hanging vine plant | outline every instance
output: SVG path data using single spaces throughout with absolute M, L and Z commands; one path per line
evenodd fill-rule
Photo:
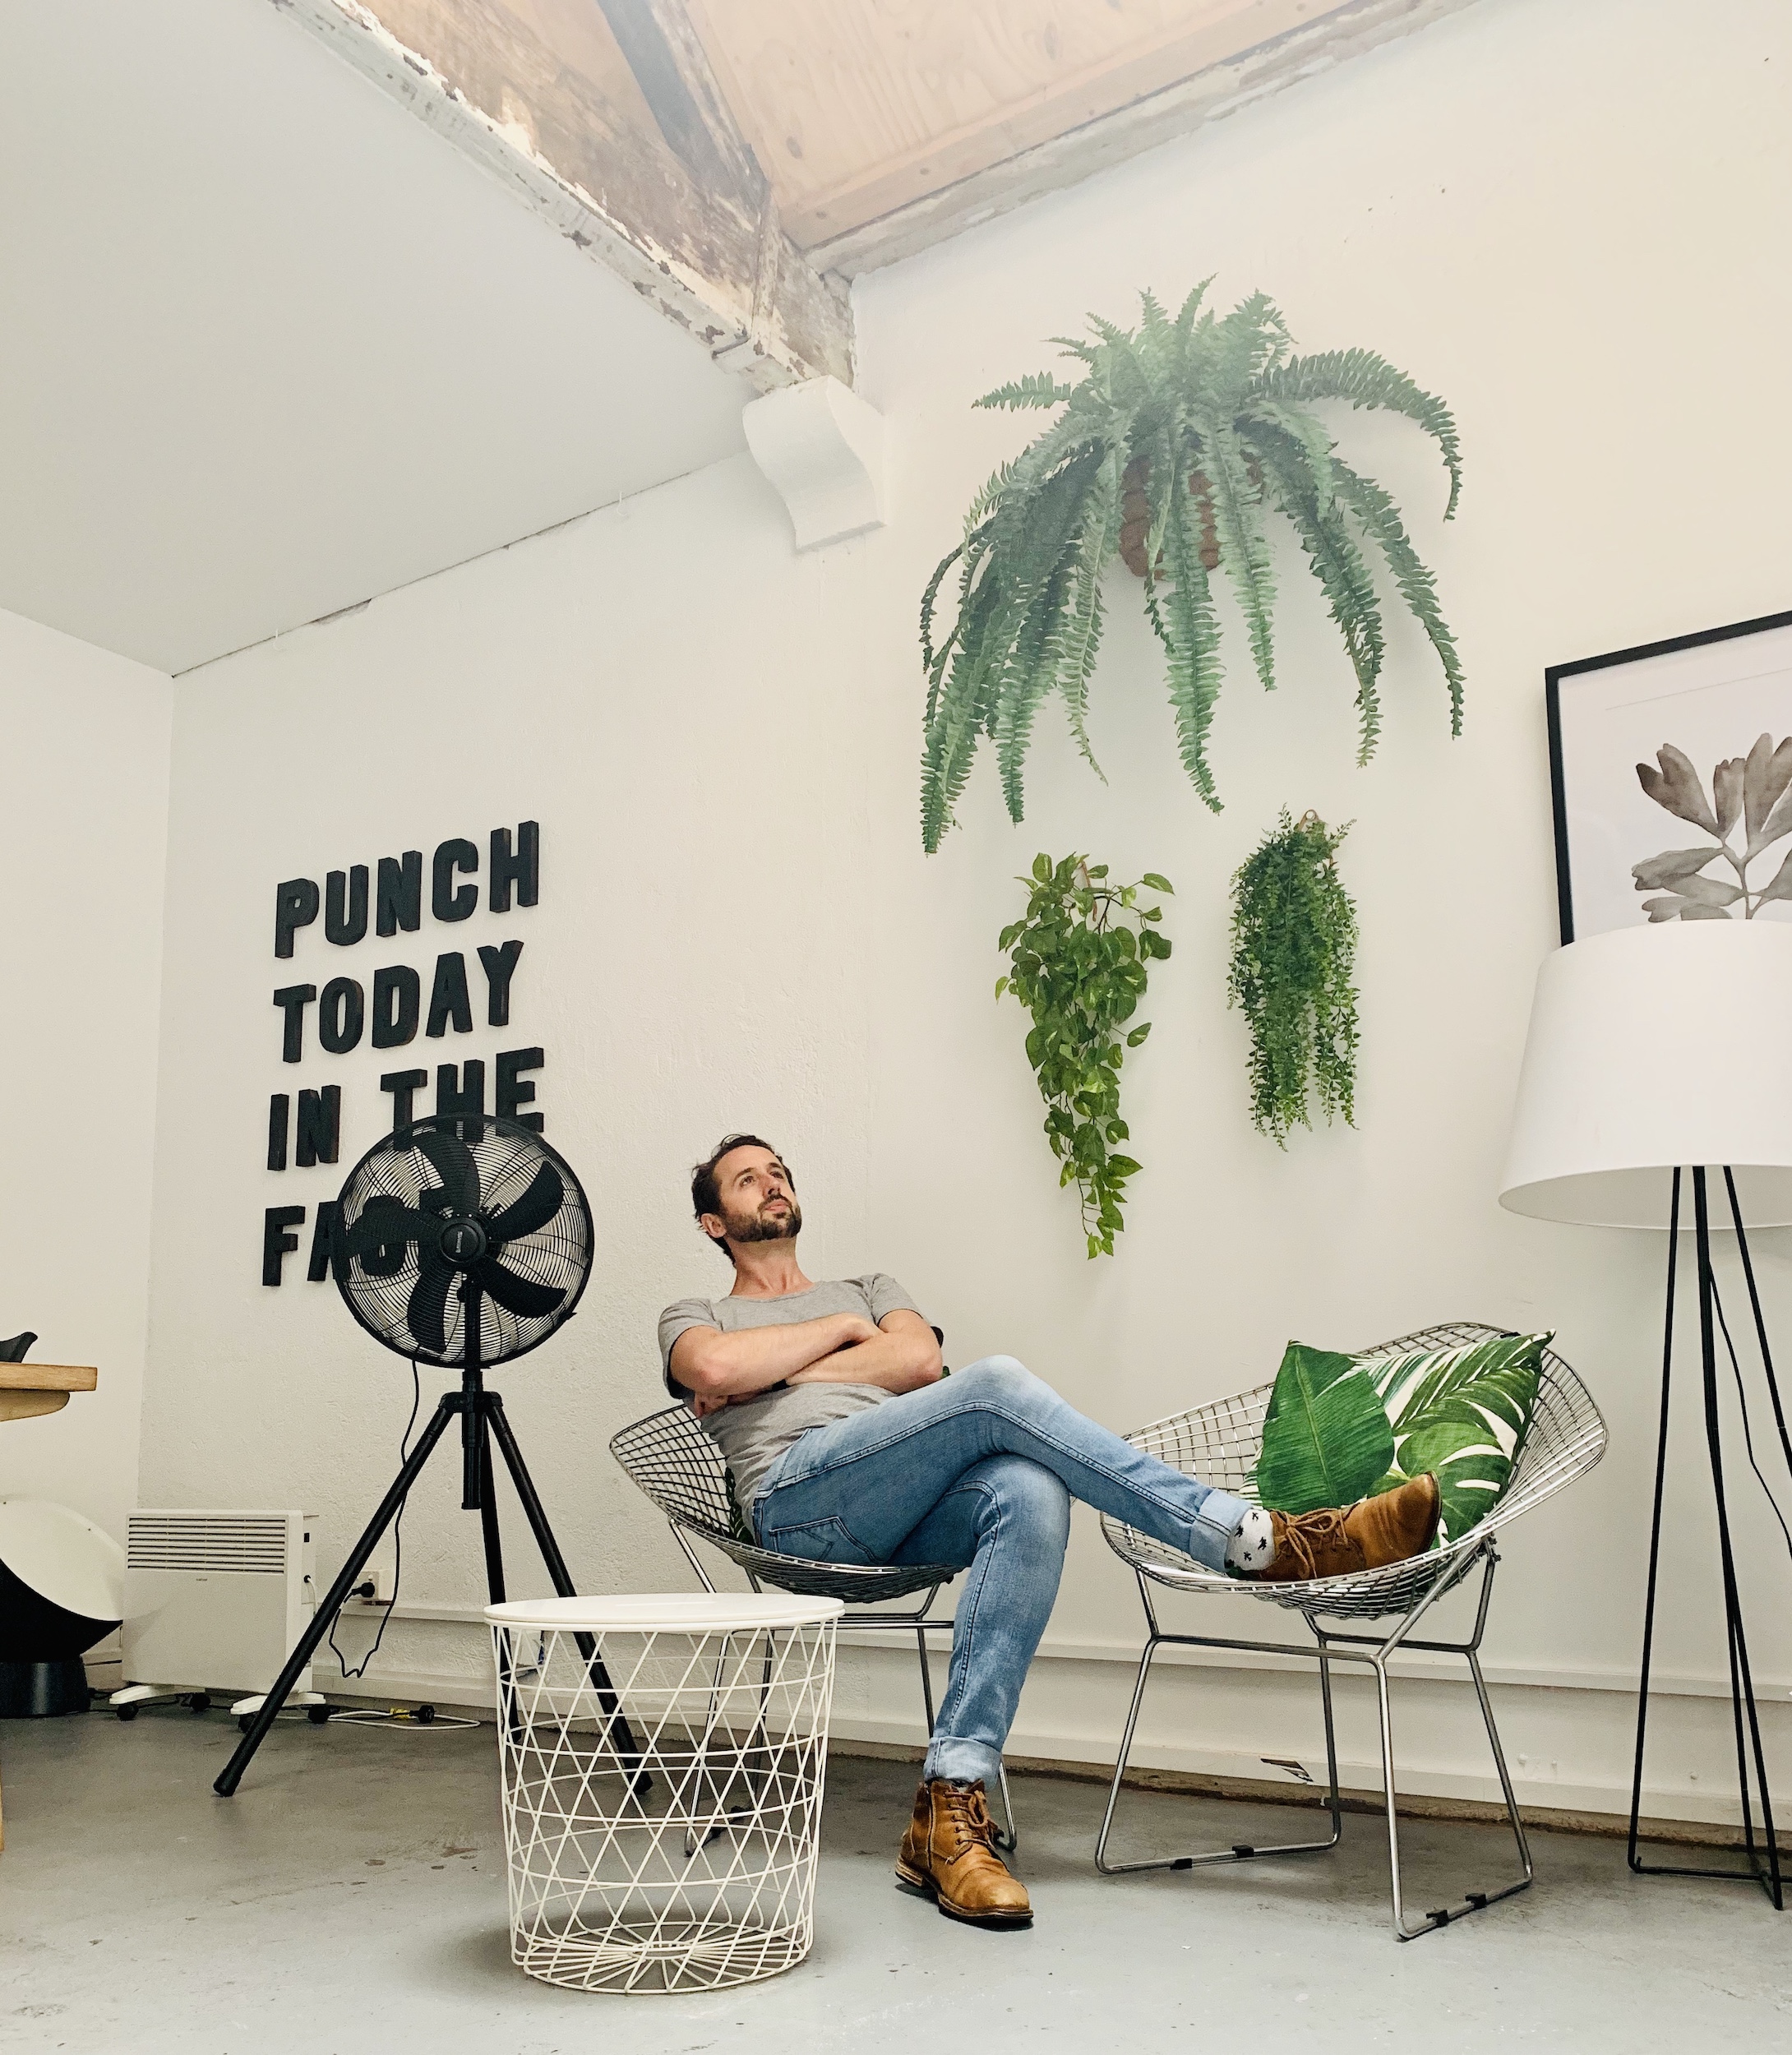
M 1354 965 L 1357 931 L 1355 906 L 1337 875 L 1334 857 L 1348 828 L 1331 830 L 1310 811 L 1294 824 L 1285 809 L 1278 824 L 1235 875 L 1229 996 L 1245 1014 L 1251 1040 L 1249 1073 L 1253 1124 L 1283 1148 L 1293 1124 L 1312 1124 L 1309 1109 L 1314 1097 L 1328 1123 L 1337 1115 L 1354 1126 L 1355 1060 L 1358 1036 Z
M 1445 520 L 1453 517 L 1462 479 L 1457 428 L 1445 404 L 1374 352 L 1356 349 L 1296 358 L 1282 314 L 1264 295 L 1254 293 L 1222 318 L 1202 307 L 1204 284 L 1192 293 L 1173 320 L 1148 292 L 1140 328 L 1130 332 L 1092 316 L 1092 342 L 1055 339 L 1085 370 L 1074 386 L 1033 373 L 982 396 L 981 408 L 1065 409 L 1062 418 L 989 480 L 967 513 L 963 540 L 937 566 L 921 603 L 921 640 L 928 683 L 922 776 L 922 838 L 931 854 L 951 824 L 981 737 L 995 744 L 1009 815 L 1022 820 L 1023 763 L 1038 706 L 1055 690 L 1063 695 L 1076 746 L 1100 775 L 1086 728 L 1088 693 L 1102 628 L 1102 575 L 1116 554 L 1143 583 L 1146 612 L 1166 653 L 1169 691 L 1182 764 L 1207 805 L 1220 809 L 1206 746 L 1222 675 L 1212 576 L 1223 569 L 1242 607 L 1257 672 L 1266 689 L 1275 685 L 1272 625 L 1275 594 L 1265 515 L 1279 513 L 1292 525 L 1342 635 L 1356 679 L 1361 762 L 1374 750 L 1385 632 L 1370 561 L 1379 556 L 1442 661 L 1455 734 L 1460 732 L 1463 679 L 1453 640 L 1391 494 L 1342 459 L 1311 404 L 1334 400 L 1406 414 L 1436 439 L 1451 481 Z M 957 606 L 951 627 L 935 639 L 939 595 L 955 564 Z
M 1148 872 L 1135 884 L 1110 885 L 1107 866 L 1072 854 L 1056 863 L 1042 852 L 1033 861 L 1026 914 L 1002 930 L 998 946 L 1009 955 L 1009 971 L 995 983 L 996 999 L 1010 991 L 1032 1014 L 1025 1047 L 1047 1109 L 1044 1130 L 1061 1166 L 1060 1186 L 1078 1184 L 1088 1258 L 1114 1254 L 1114 1236 L 1122 1230 L 1125 1185 L 1141 1165 L 1114 1147 L 1130 1138 L 1120 1110 L 1120 1074 L 1126 1051 L 1144 1042 L 1151 1024 L 1126 1028 L 1145 995 L 1150 963 L 1169 958 L 1172 944 L 1157 931 L 1161 908 L 1140 903 L 1140 892 L 1173 893 L 1165 877 Z

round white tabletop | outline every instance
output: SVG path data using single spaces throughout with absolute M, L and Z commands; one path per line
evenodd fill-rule
M 732 1632 L 815 1624 L 838 1619 L 845 1609 L 838 1599 L 788 1594 L 718 1593 L 629 1594 L 509 1601 L 484 1608 L 484 1617 L 495 1625 L 599 1632 Z

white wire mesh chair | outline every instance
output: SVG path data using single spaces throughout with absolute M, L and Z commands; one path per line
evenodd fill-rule
M 953 1632 L 952 1616 L 930 1617 L 937 1593 L 960 1572 L 948 1565 L 866 1567 L 818 1563 L 764 1549 L 750 1538 L 730 1492 L 727 1469 L 719 1448 L 682 1404 L 650 1415 L 620 1431 L 610 1442 L 610 1451 L 627 1475 L 667 1518 L 673 1536 L 705 1591 L 717 1590 L 691 1544 L 692 1536 L 709 1545 L 741 1567 L 755 1592 L 767 1586 L 791 1593 L 838 1599 L 849 1608 L 861 1609 L 926 1592 L 918 1608 L 898 1614 L 849 1609 L 839 1622 L 843 1628 L 915 1635 L 927 1731 L 934 1733 L 935 1708 L 926 1636 Z M 997 1836 L 998 1845 L 1010 1854 L 1018 1845 L 1005 1762 L 999 1774 L 1005 1826 Z
M 1605 1451 L 1605 1425 L 1588 1391 L 1560 1356 L 1545 1350 L 1535 1409 L 1508 1489 L 1488 1517 L 1446 1546 L 1381 1569 L 1298 1583 L 1259 1584 L 1220 1573 L 1110 1517 L 1102 1516 L 1104 1539 L 1135 1573 L 1148 1632 L 1095 1854 L 1097 1868 L 1108 1875 L 1328 1850 L 1338 1844 L 1342 1826 L 1331 1688 L 1333 1660 L 1365 1664 L 1377 1683 L 1394 1934 L 1408 1941 L 1529 1886 L 1533 1864 L 1478 1657 L 1499 1558 L 1495 1532 L 1591 1471 Z M 1152 1660 L 1160 1646 L 1170 1644 L 1302 1657 L 1318 1663 L 1327 1753 L 1328 1838 L 1264 1846 L 1245 1844 L 1178 1857 L 1111 1863 L 1106 1848 Z M 1468 1891 L 1458 1904 L 1431 1910 L 1410 1926 L 1403 1909 L 1388 1664 L 1403 1648 L 1465 1657 L 1477 1696 L 1522 1869 L 1519 1879 L 1493 1891 Z M 1254 1475 L 1272 1383 L 1143 1427 L 1126 1438 L 1182 1471 L 1254 1503 Z M 1152 1585 L 1180 1591 L 1242 1595 L 1300 1613 L 1314 1638 L 1314 1646 L 1166 1632 L 1157 1620 Z M 1471 1634 L 1462 1642 L 1412 1639 L 1413 1630 L 1436 1600 L 1462 1584 L 1479 1565 L 1483 1574 Z M 1358 1354 L 1386 1354 L 1459 1346 L 1509 1332 L 1474 1323 L 1454 1323 L 1420 1330 Z M 1360 1621 L 1395 1619 L 1390 1630 L 1366 1634 L 1321 1625 L 1321 1617 Z

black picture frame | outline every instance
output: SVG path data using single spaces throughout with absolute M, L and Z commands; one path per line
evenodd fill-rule
M 1792 629 L 1792 609 L 1549 667 L 1544 672 L 1560 940 L 1564 946 L 1576 940 L 1562 701 L 1563 683 L 1583 676 L 1778 630 Z

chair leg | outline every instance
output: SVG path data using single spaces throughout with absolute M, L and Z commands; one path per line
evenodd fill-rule
M 1006 1766 L 1005 1759 L 999 1765 L 999 1781 L 1005 1826 L 997 1830 L 995 1837 L 996 1847 L 1005 1854 L 1012 1854 L 1018 1849 L 1018 1837 Z
M 1331 1834 L 1325 1840 L 1267 1845 L 1235 1844 L 1225 1850 L 1205 1851 L 1189 1855 L 1116 1863 L 1107 1860 L 1106 1850 L 1120 1789 L 1128 1764 L 1152 1659 L 1161 1642 L 1154 1630 L 1146 1642 L 1095 1852 L 1095 1865 L 1100 1873 L 1111 1875 L 1160 1869 L 1182 1871 L 1202 1865 L 1240 1861 L 1267 1856 L 1328 1851 L 1337 1846 L 1342 1834 L 1342 1811 L 1338 1798 L 1337 1764 L 1328 1660 L 1319 1660 L 1328 1766 L 1328 1793 L 1326 1803 L 1331 1817 Z
M 920 1674 L 924 1704 L 926 1732 L 930 1740 L 934 1732 L 935 1720 L 926 1629 L 917 1628 L 916 1632 Z
M 1384 1661 L 1373 1661 L 1377 1685 L 1386 1813 L 1390 1854 L 1392 1920 L 1396 1939 L 1403 1942 L 1417 1938 L 1529 1887 L 1535 1877 L 1526 1837 L 1511 1783 L 1487 1692 L 1474 1649 L 1462 1650 L 1469 1665 L 1523 1869 L 1521 1878 L 1494 1891 L 1467 1891 L 1460 1903 L 1427 1911 L 1420 1924 L 1408 1926 L 1404 1914 L 1388 1678 Z
M 1507 1896 L 1529 1885 L 1534 1879 L 1534 1868 L 1525 1826 L 1517 1803 L 1477 1655 L 1471 1648 L 1466 1655 L 1471 1673 L 1524 1875 L 1522 1883 L 1510 1886 L 1502 1896 Z

